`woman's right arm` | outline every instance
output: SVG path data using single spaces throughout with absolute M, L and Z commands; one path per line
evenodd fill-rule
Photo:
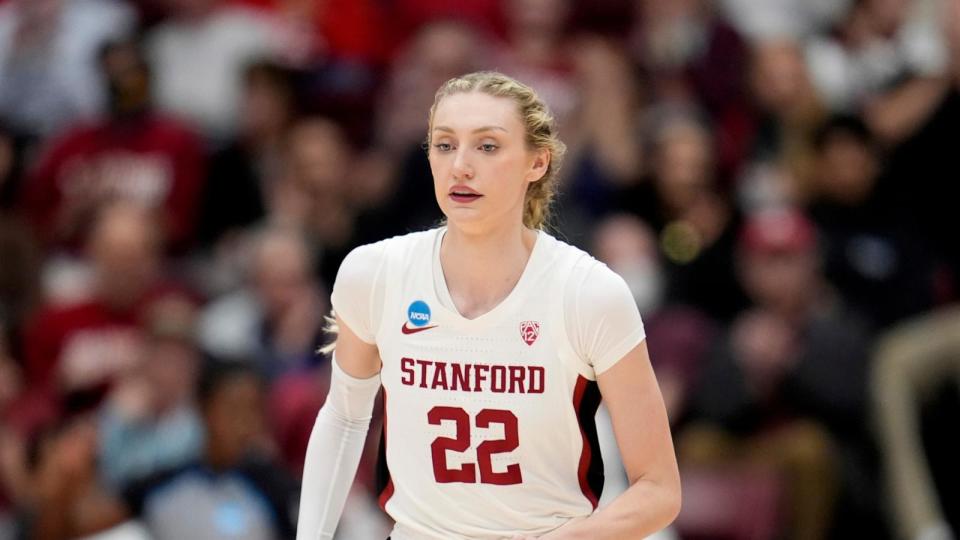
M 380 373 L 381 363 L 377 347 L 362 340 L 338 317 L 337 322 L 339 330 L 336 342 L 329 393 L 323 407 L 318 414 L 308 445 L 303 476 L 299 509 L 297 540 L 332 539 L 354 479 L 371 419 L 375 399 L 380 387 Z

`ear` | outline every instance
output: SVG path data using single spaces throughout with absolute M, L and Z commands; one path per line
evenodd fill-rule
M 551 154 L 549 149 L 544 148 L 533 151 L 533 160 L 527 175 L 527 181 L 531 183 L 538 181 L 545 175 L 549 166 L 551 159 Z

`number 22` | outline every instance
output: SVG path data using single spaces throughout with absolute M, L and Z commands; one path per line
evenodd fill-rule
M 506 471 L 494 473 L 491 458 L 492 454 L 510 452 L 519 446 L 518 420 L 511 411 L 496 409 L 483 409 L 476 416 L 476 427 L 487 428 L 493 423 L 503 424 L 504 428 L 504 438 L 497 440 L 486 440 L 477 446 L 477 464 L 463 463 L 460 468 L 455 469 L 448 467 L 446 454 L 448 450 L 461 453 L 467 451 L 470 446 L 470 416 L 463 408 L 445 406 L 436 406 L 428 412 L 428 422 L 432 425 L 440 425 L 445 420 L 454 421 L 456 425 L 456 438 L 438 437 L 430 444 L 435 478 L 438 483 L 476 483 L 476 465 L 479 465 L 481 484 L 510 485 L 522 483 L 522 476 L 519 464 L 515 463 L 507 466 Z

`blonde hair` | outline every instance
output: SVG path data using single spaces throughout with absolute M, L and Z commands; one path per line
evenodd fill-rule
M 525 127 L 527 147 L 532 150 L 549 150 L 550 158 L 547 170 L 541 179 L 529 185 L 525 197 L 523 217 L 523 225 L 535 229 L 543 229 L 548 226 L 550 218 L 550 206 L 556 192 L 557 178 L 567 146 L 558 137 L 555 119 L 546 104 L 533 89 L 513 78 L 498 72 L 488 71 L 472 72 L 449 80 L 436 91 L 434 102 L 430 109 L 426 142 L 429 148 L 434 116 L 438 106 L 444 97 L 460 93 L 481 92 L 494 97 L 501 97 L 510 99 L 516 103 L 521 120 Z
M 523 224 L 531 229 L 544 229 L 549 225 L 551 204 L 556 192 L 559 171 L 567 147 L 558 137 L 555 119 L 546 104 L 532 88 L 502 73 L 490 71 L 480 71 L 453 78 L 444 83 L 436 92 L 434 102 L 429 111 L 426 145 L 430 147 L 434 114 L 441 100 L 447 96 L 460 93 L 481 92 L 494 97 L 501 97 L 513 100 L 517 105 L 520 118 L 525 127 L 526 143 L 530 150 L 548 149 L 550 157 L 547 169 L 542 178 L 528 186 L 524 201 Z M 325 332 L 335 337 L 339 331 L 333 310 L 326 318 Z M 324 354 L 334 352 L 336 340 L 320 348 L 318 352 Z

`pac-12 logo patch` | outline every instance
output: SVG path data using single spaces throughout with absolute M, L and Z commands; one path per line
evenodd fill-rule
M 418 300 L 411 303 L 407 310 L 408 320 L 402 327 L 402 333 L 406 334 L 410 334 L 434 328 L 437 325 L 427 326 L 431 319 L 431 311 L 427 303 Z
M 539 336 L 539 331 L 540 327 L 539 322 L 533 321 L 524 321 L 520 323 L 520 331 L 521 337 L 526 344 L 530 346 L 536 341 Z

